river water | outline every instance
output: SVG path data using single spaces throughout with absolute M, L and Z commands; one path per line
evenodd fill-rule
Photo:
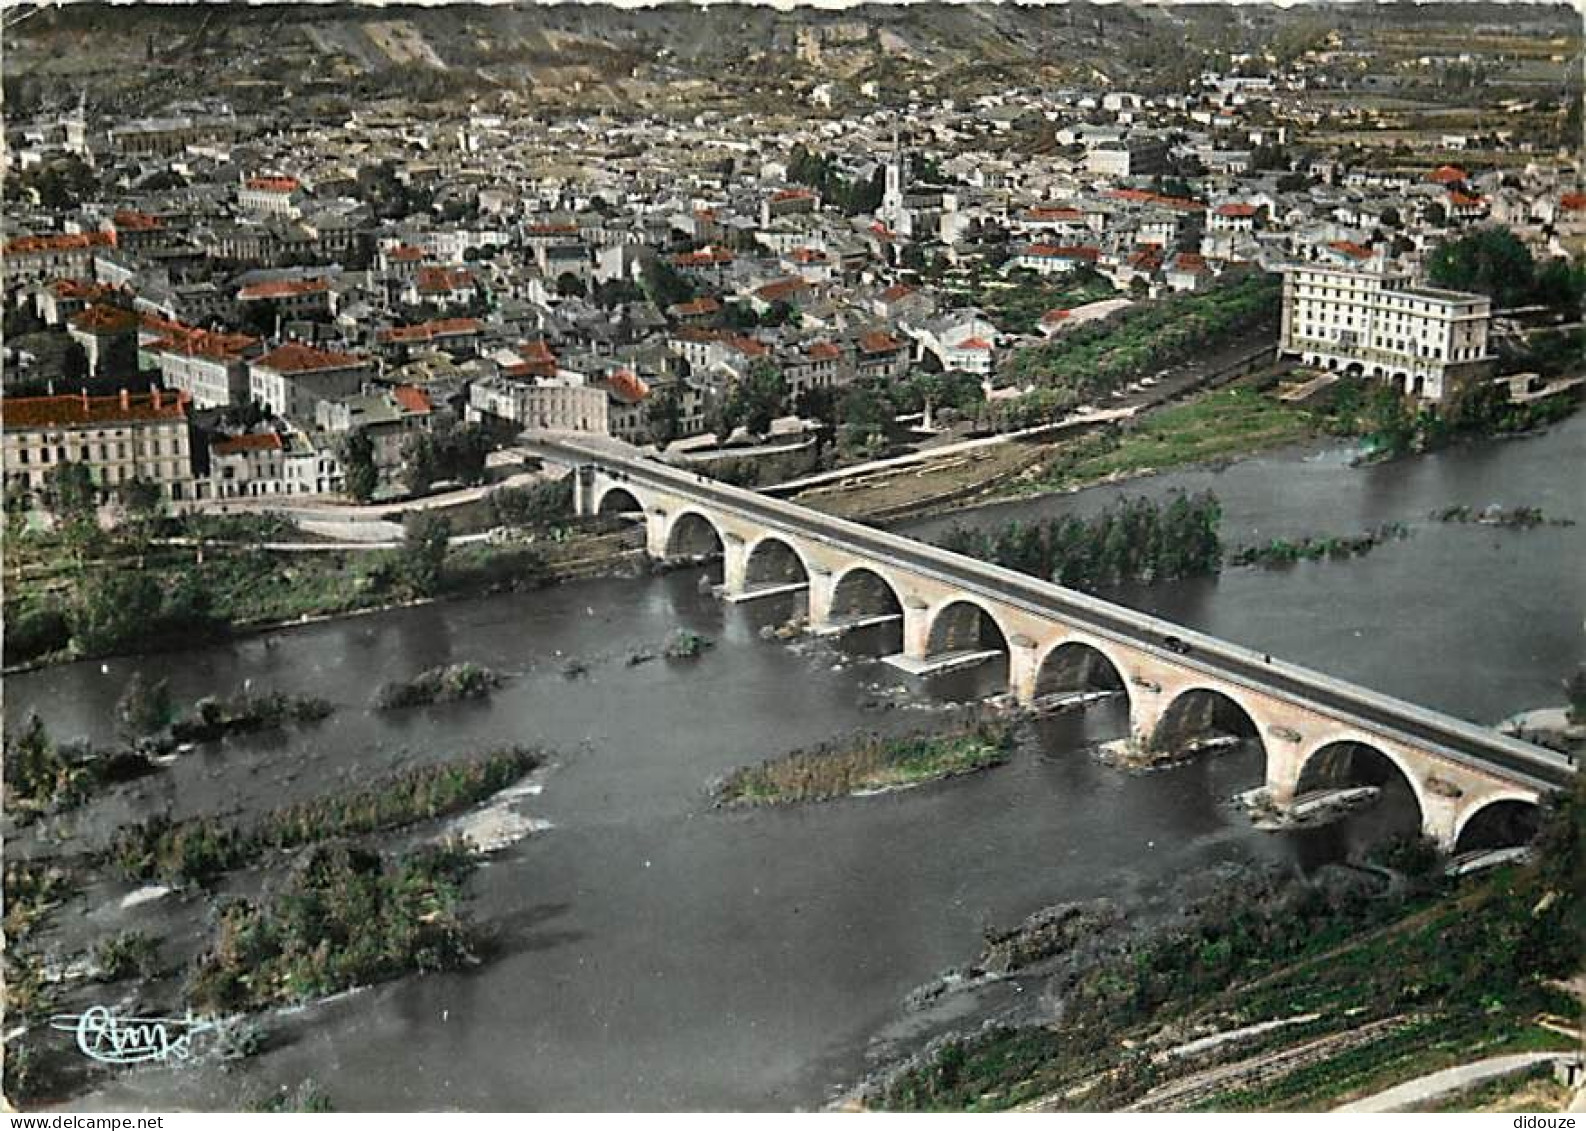
M 1261 752 L 1249 748 L 1148 775 L 1130 776 L 1096 762 L 1087 749 L 1126 726 L 1117 705 L 1042 721 L 1010 764 L 986 774 L 891 795 L 784 809 L 726 813 L 710 807 L 708 782 L 735 766 L 863 728 L 898 731 L 941 720 L 923 705 L 953 696 L 953 684 L 897 696 L 891 670 L 819 646 L 762 640 L 758 629 L 789 614 L 788 603 L 727 606 L 700 592 L 695 571 L 418 608 L 316 625 L 204 650 L 54 668 L 7 681 L 7 724 L 36 708 L 57 735 L 109 736 L 110 709 L 133 670 L 169 678 L 180 700 L 250 686 L 326 696 L 342 708 L 322 725 L 208 747 L 88 808 L 56 831 L 92 843 L 117 822 L 154 813 L 244 812 L 362 782 L 389 769 L 507 742 L 543 743 L 558 759 L 525 809 L 551 826 L 497 855 L 470 881 L 474 914 L 493 933 L 489 961 L 472 971 L 401 980 L 274 1019 L 271 1049 L 238 1065 L 143 1069 L 110 1077 L 78 1107 L 236 1107 L 244 1096 L 313 1078 L 339 1109 L 814 1108 L 862 1074 L 878 1033 L 896 1036 L 907 992 L 975 954 L 986 925 L 1010 926 L 1043 905 L 1101 895 L 1158 905 L 1219 863 L 1269 861 L 1308 869 L 1414 817 L 1402 796 L 1320 831 L 1259 833 L 1228 799 L 1261 781 Z M 1527 505 L 1579 520 L 1586 419 L 1579 416 L 1540 437 L 1356 470 L 1336 448 L 1290 450 L 1214 472 L 1181 473 L 1127 486 L 1127 493 L 1212 487 L 1224 501 L 1226 541 L 1309 533 L 1352 533 L 1389 520 L 1410 523 L 1415 534 L 1356 561 L 1254 570 L 1118 596 L 1216 634 L 1485 723 L 1559 698 L 1559 679 L 1581 659 L 1583 526 L 1515 532 L 1426 522 L 1427 511 L 1453 503 Z M 378 715 L 367 706 L 380 682 L 463 659 L 513 674 L 490 702 Z M 1106 489 L 975 512 L 975 521 L 1096 508 L 1120 492 Z M 627 662 L 681 625 L 717 640 L 697 661 Z M 589 667 L 582 677 L 562 673 L 573 656 Z

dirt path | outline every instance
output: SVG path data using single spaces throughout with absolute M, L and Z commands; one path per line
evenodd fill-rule
M 1381 1113 L 1399 1111 L 1498 1077 L 1518 1072 L 1538 1064 L 1569 1058 L 1573 1054 L 1555 1051 L 1511 1054 L 1489 1058 L 1445 1069 L 1400 1084 L 1371 1096 L 1334 1108 L 1335 1113 Z

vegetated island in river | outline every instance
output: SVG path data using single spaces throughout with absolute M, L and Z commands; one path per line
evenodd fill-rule
M 988 769 L 1008 761 L 1016 742 L 1011 722 L 980 719 L 946 732 L 922 732 L 892 737 L 864 734 L 805 750 L 797 750 L 733 772 L 714 789 L 718 806 L 790 804 L 883 792 Z
M 504 682 L 504 677 L 490 668 L 467 662 L 429 668 L 408 681 L 391 681 L 382 686 L 376 698 L 376 708 L 385 710 L 485 698 Z

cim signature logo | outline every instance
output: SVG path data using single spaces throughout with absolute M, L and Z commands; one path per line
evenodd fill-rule
M 162 1062 L 170 1059 L 187 1060 L 192 1054 L 193 1037 L 217 1029 L 216 1022 L 195 1018 L 190 1012 L 182 1018 L 151 1018 L 118 1016 L 105 1006 L 95 1006 L 78 1015 L 56 1015 L 50 1019 L 51 1028 L 75 1033 L 77 1046 L 87 1057 L 105 1063 L 122 1065 L 146 1062 Z

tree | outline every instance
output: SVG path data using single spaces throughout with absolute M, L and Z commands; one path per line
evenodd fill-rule
M 770 362 L 757 361 L 752 363 L 745 377 L 735 384 L 730 395 L 738 399 L 743 424 L 753 436 L 765 436 L 774 420 L 787 410 L 787 383 L 780 370 Z
M 585 285 L 577 275 L 571 272 L 564 272 L 556 279 L 556 290 L 558 295 L 562 297 L 584 297 L 587 293 Z
M 404 523 L 404 541 L 400 554 L 399 571 L 411 591 L 417 596 L 428 596 L 436 592 L 442 581 L 451 532 L 450 522 L 446 518 L 428 513 L 421 513 L 408 516 Z
M 86 350 L 81 343 L 74 339 L 67 344 L 62 354 L 62 376 L 71 381 L 78 381 L 88 378 L 90 371 L 90 364 Z
M 40 717 L 30 712 L 20 736 L 7 742 L 6 758 L 5 789 L 9 799 L 38 803 L 51 800 L 59 789 L 65 766 Z
M 116 492 L 122 524 L 141 553 L 152 537 L 159 521 L 164 512 L 164 497 L 157 483 L 142 477 L 136 477 L 121 483 Z
M 404 485 L 410 495 L 416 496 L 424 494 L 438 476 L 438 462 L 435 442 L 428 432 L 416 431 L 409 436 L 403 446 L 403 473 Z
M 116 717 L 124 737 L 135 743 L 140 739 L 158 733 L 174 721 L 176 713 L 168 682 L 163 679 L 156 682 L 147 681 L 141 670 L 136 669 L 116 705 Z
M 691 300 L 696 294 L 694 285 L 670 264 L 660 257 L 650 255 L 641 264 L 640 285 L 646 297 L 662 309 Z
M 1456 240 L 1440 244 L 1428 259 L 1428 275 L 1434 283 L 1457 290 L 1474 291 L 1488 295 L 1499 308 L 1518 306 L 1529 301 L 1535 288 L 1535 265 L 1529 249 L 1508 229 L 1500 226 L 1484 226 Z
M 274 299 L 255 299 L 244 304 L 240 321 L 244 330 L 258 337 L 268 337 L 276 333 L 280 308 Z
M 150 573 L 139 572 L 101 572 L 85 578 L 79 585 L 71 617 L 73 639 L 83 651 L 90 654 L 112 653 L 136 644 L 147 643 L 159 624 L 162 601 L 161 582 Z
M 683 412 L 679 386 L 675 383 L 666 386 L 650 399 L 646 407 L 646 423 L 650 439 L 659 450 L 664 450 L 681 435 Z
M 370 501 L 379 483 L 379 472 L 374 460 L 374 451 L 372 441 L 362 430 L 355 430 L 346 434 L 339 446 L 338 456 L 342 465 L 344 493 L 359 503 Z
M 81 462 L 67 461 L 55 464 L 43 475 L 42 500 L 44 506 L 58 522 L 65 523 L 75 520 L 93 520 L 99 494 L 89 467 Z

